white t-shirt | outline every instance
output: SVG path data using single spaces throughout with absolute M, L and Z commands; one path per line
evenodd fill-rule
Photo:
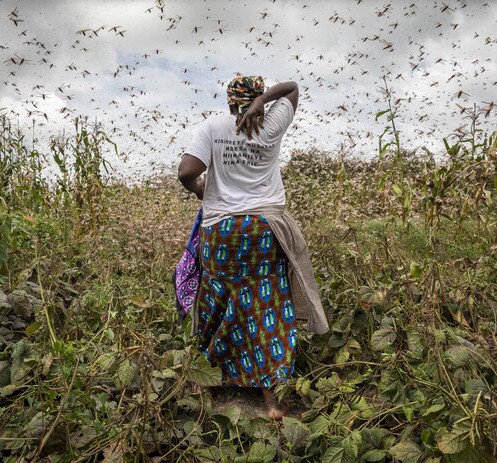
M 194 135 L 190 140 L 185 152 L 198 158 L 208 167 L 203 200 L 203 215 L 202 226 L 206 227 L 216 223 L 219 212 L 227 214 L 223 218 L 232 213 L 267 205 L 285 205 L 285 191 L 282 182 L 278 160 L 282 138 L 294 117 L 293 105 L 287 97 L 281 97 L 273 103 L 265 113 L 263 128 L 257 134 L 252 129 L 252 137 L 250 141 L 244 131 L 236 135 L 236 116 L 231 114 L 212 115 L 197 126 Z

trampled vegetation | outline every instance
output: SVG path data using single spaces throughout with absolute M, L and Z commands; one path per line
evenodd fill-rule
M 197 356 L 191 340 L 189 318 L 178 325 L 170 274 L 181 253 L 199 203 L 172 178 L 130 186 L 109 182 L 104 174 L 103 144 L 112 143 L 103 132 L 78 121 L 74 135 L 63 141 L 54 140 L 47 152 L 61 169 L 56 184 L 49 184 L 43 175 L 42 154 L 26 148 L 24 136 L 12 129 L 4 118 L 0 141 L 0 453 L 4 462 L 48 461 L 53 462 L 314 462 L 337 463 L 370 462 L 478 463 L 495 461 L 497 454 L 497 139 L 478 130 L 478 113 L 472 114 L 471 133 L 446 140 L 446 160 L 436 163 L 430 151 L 416 156 L 402 148 L 391 109 L 376 116 L 387 123 L 376 160 L 365 162 L 313 152 L 295 152 L 283 172 L 289 209 L 300 222 L 308 243 L 332 330 L 324 335 L 313 335 L 300 328 L 296 370 L 293 380 L 278 387 L 278 394 L 289 399 L 293 413 L 280 424 L 272 423 L 237 400 L 231 402 L 191 391 L 193 382 L 216 386 L 220 375 Z

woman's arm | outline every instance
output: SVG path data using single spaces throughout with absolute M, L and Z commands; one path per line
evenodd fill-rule
M 255 98 L 245 113 L 236 129 L 236 134 L 238 135 L 241 129 L 245 127 L 248 138 L 251 139 L 252 133 L 252 128 L 254 128 L 257 135 L 259 134 L 259 128 L 263 128 L 264 112 L 264 105 L 269 102 L 280 98 L 284 96 L 290 100 L 295 112 L 297 107 L 299 94 L 298 84 L 292 80 L 274 85 L 261 95 Z
M 189 154 L 184 154 L 180 163 L 178 171 L 178 178 L 186 189 L 194 193 L 202 201 L 204 192 L 205 184 L 204 180 L 201 180 L 199 177 L 207 168 L 205 164 L 198 158 Z

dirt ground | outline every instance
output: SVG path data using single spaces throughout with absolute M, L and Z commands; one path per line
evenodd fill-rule
M 245 414 L 251 418 L 262 417 L 266 417 L 265 413 L 264 402 L 262 393 L 259 389 L 255 388 L 221 387 L 208 388 L 207 392 L 212 398 L 214 408 L 220 411 L 232 406 L 238 406 Z M 302 404 L 295 403 L 289 400 L 289 417 L 299 418 L 301 413 L 307 410 Z

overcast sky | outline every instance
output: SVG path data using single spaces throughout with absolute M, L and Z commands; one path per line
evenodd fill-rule
M 194 125 L 212 112 L 227 111 L 226 85 L 237 72 L 263 76 L 267 87 L 281 81 L 294 80 L 300 85 L 300 103 L 282 148 L 282 160 L 288 159 L 291 148 L 317 148 L 337 154 L 341 149 L 366 158 L 375 154 L 387 119 L 374 120 L 376 112 L 387 108 L 381 90 L 384 75 L 398 105 L 398 125 L 404 147 L 443 150 L 442 138 L 467 122 L 460 109 L 475 104 L 487 111 L 481 120 L 485 129 L 496 129 L 497 81 L 497 0 L 396 1 L 350 0 L 324 1 L 218 1 L 88 0 L 28 1 L 0 0 L 0 114 L 6 114 L 19 125 L 30 127 L 35 119 L 40 150 L 46 150 L 45 137 L 72 128 L 71 120 L 80 113 L 99 120 L 123 153 L 122 160 L 110 158 L 120 176 L 137 177 L 178 161 Z

